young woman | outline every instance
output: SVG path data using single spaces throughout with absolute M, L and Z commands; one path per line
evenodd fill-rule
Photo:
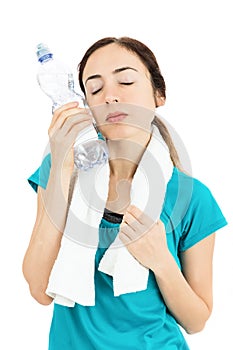
M 109 232 L 112 242 L 117 234 L 130 252 L 139 263 L 149 269 L 148 289 L 135 293 L 129 293 L 114 297 L 112 287 L 112 278 L 98 270 L 99 263 L 106 249 L 98 247 L 95 258 L 95 278 L 96 300 L 94 306 L 84 306 L 76 303 L 73 308 L 54 303 L 54 310 L 49 339 L 49 350 L 75 350 L 79 349 L 92 350 L 128 349 L 137 350 L 147 349 L 160 350 L 189 349 L 180 329 L 179 325 L 189 334 L 201 331 L 210 316 L 212 308 L 212 262 L 214 247 L 215 231 L 226 225 L 226 221 L 209 189 L 203 184 L 182 171 L 178 156 L 166 127 L 154 113 L 149 113 L 166 102 L 165 84 L 155 57 L 149 48 L 137 40 L 125 37 L 119 39 L 110 37 L 98 41 L 87 50 L 79 66 L 79 82 L 89 107 L 92 111 L 98 128 L 106 140 L 109 152 L 109 164 L 110 170 L 108 196 L 105 206 L 106 210 L 100 224 L 99 234 Z M 29 178 L 29 182 L 38 193 L 38 210 L 30 242 L 23 263 L 23 273 L 29 285 L 32 296 L 42 305 L 49 305 L 53 300 L 46 292 L 51 271 L 59 251 L 67 216 L 69 194 L 74 166 L 73 144 L 80 131 L 92 123 L 92 118 L 87 109 L 79 108 L 78 103 L 68 103 L 55 111 L 49 130 L 51 152 L 44 160 L 40 168 Z M 167 187 L 166 196 L 159 222 L 152 224 L 147 217 L 138 207 L 129 205 L 131 185 L 139 162 L 150 141 L 151 135 L 151 124 L 156 126 L 167 144 L 174 167 L 172 175 Z M 124 104 L 141 111 L 133 116 L 125 113 Z M 143 224 L 143 233 L 135 237 Z M 126 145 L 136 145 L 131 151 Z M 191 196 L 187 202 L 188 191 Z

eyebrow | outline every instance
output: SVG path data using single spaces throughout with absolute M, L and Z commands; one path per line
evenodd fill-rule
M 135 68 L 127 66 L 125 67 L 123 67 L 115 69 L 112 73 L 115 74 L 119 73 L 126 70 L 132 70 L 138 72 Z M 86 83 L 90 80 L 98 78 L 101 78 L 101 75 L 99 74 L 94 74 L 96 75 L 92 75 L 87 78 L 85 82 L 85 86 L 86 84 Z

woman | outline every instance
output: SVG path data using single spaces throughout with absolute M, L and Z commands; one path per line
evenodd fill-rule
M 178 325 L 190 334 L 201 331 L 210 316 L 212 308 L 212 260 L 214 247 L 215 231 L 227 223 L 211 193 L 205 185 L 182 172 L 178 156 L 166 127 L 154 114 L 145 112 L 154 110 L 165 103 L 165 84 L 154 55 L 145 45 L 134 39 L 124 37 L 119 39 L 113 38 L 105 38 L 92 45 L 84 56 L 79 66 L 79 82 L 87 102 L 95 117 L 97 126 L 107 142 L 109 153 L 110 176 L 106 210 L 100 224 L 100 234 L 109 230 L 113 240 L 119 231 L 119 237 L 136 260 L 150 270 L 147 289 L 141 292 L 124 294 L 118 297 L 113 297 L 111 277 L 97 270 L 105 249 L 98 248 L 95 259 L 96 267 L 95 273 L 96 299 L 95 306 L 84 306 L 77 304 L 72 308 L 55 304 L 49 339 L 49 350 L 94 349 L 166 349 L 189 349 Z M 50 274 L 60 248 L 60 244 L 66 221 L 74 161 L 72 146 L 79 132 L 92 122 L 91 117 L 87 110 L 79 107 L 77 103 L 68 103 L 55 111 L 49 130 L 51 154 L 44 160 L 40 168 L 28 180 L 38 193 L 38 210 L 35 224 L 23 264 L 23 271 L 33 297 L 41 304 L 48 305 L 53 299 L 46 292 Z M 168 185 L 162 213 L 158 222 L 154 224 L 148 224 L 146 215 L 138 208 L 130 205 L 130 188 L 139 162 L 151 138 L 151 124 L 156 125 L 168 146 L 174 167 L 173 173 Z M 136 106 L 146 113 L 133 120 L 122 112 L 112 113 L 112 106 L 117 110 L 120 104 Z M 137 240 L 134 235 L 141 223 L 145 223 L 145 230 Z M 137 145 L 129 157 L 121 156 L 127 154 L 126 144 Z M 103 117 L 97 106 L 103 106 L 109 113 Z M 186 194 L 189 189 L 192 183 L 192 192 L 187 206 Z M 51 216 L 57 220 L 51 221 Z

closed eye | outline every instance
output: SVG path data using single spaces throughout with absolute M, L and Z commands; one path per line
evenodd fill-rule
M 94 95 L 101 91 L 102 88 L 101 88 L 97 89 L 97 90 L 92 92 L 91 94 Z
M 119 84 L 124 85 L 132 85 L 134 83 L 132 82 L 122 82 Z
M 102 90 L 102 87 L 96 90 L 91 93 L 93 95 L 95 95 Z M 135 82 L 122 82 L 119 84 L 124 85 L 131 85 Z

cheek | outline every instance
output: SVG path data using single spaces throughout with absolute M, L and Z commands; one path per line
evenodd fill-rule
M 151 86 L 145 85 L 147 86 L 143 85 L 139 90 L 138 89 L 136 94 L 132 94 L 131 99 L 132 102 L 136 104 L 135 105 L 141 106 L 145 108 L 152 109 L 154 110 L 156 106 L 155 95 L 154 97 L 154 92 Z
M 153 111 L 155 111 L 154 107 L 150 107 L 149 104 L 145 104 L 145 106 L 144 107 L 142 103 L 139 105 L 134 107 L 131 114 L 129 116 L 126 121 L 129 126 L 134 127 L 140 130 L 144 130 L 146 131 L 150 130 L 151 124 L 154 118 L 155 112 Z

